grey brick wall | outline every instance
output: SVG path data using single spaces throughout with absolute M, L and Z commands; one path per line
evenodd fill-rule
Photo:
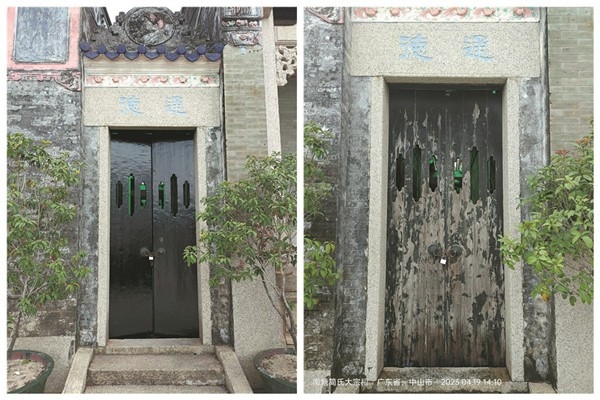
M 593 8 L 572 8 L 550 7 L 548 11 L 548 54 L 550 97 L 550 116 L 551 148 L 553 152 L 557 150 L 571 147 L 571 143 L 589 132 L 589 121 L 593 115 Z
M 223 58 L 223 78 L 224 92 L 227 180 L 235 180 L 244 176 L 244 164 L 248 155 L 267 156 L 267 135 L 264 72 L 262 49 L 259 45 L 245 48 L 229 46 L 225 47 Z

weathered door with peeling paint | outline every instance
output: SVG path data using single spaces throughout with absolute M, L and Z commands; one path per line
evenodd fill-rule
M 385 365 L 398 367 L 505 366 L 504 306 L 504 280 L 497 238 L 502 232 L 502 96 L 500 88 L 456 89 L 433 90 L 425 88 L 390 87 L 388 223 L 387 265 L 386 274 Z
M 111 132 L 111 190 L 109 334 L 111 338 L 178 337 L 199 337 L 197 278 L 196 266 L 188 267 L 183 260 L 183 248 L 195 244 L 195 217 L 194 172 L 195 158 L 193 134 L 186 132 L 115 132 Z

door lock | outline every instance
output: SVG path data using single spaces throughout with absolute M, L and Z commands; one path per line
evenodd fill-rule
M 163 255 L 165 253 L 165 249 L 161 247 L 156 250 L 157 251 L 152 252 L 146 247 L 142 247 L 140 250 L 140 255 L 143 257 L 148 257 L 149 261 L 153 261 L 155 256 L 156 257 Z
M 436 259 L 439 259 L 442 265 L 447 265 L 448 261 L 453 262 L 461 256 L 463 252 L 463 250 L 461 246 L 457 244 L 453 244 L 450 248 L 445 250 L 441 248 L 439 244 L 435 243 L 428 246 L 427 251 L 429 255 Z

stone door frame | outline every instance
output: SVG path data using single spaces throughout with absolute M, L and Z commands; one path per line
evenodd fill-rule
M 99 130 L 98 147 L 98 184 L 99 204 L 98 213 L 99 217 L 98 232 L 98 273 L 97 342 L 98 346 L 102 347 L 106 346 L 109 336 L 109 309 L 110 265 L 110 173 L 111 169 L 110 160 L 110 126 L 100 126 Z M 204 345 L 212 345 L 211 326 L 211 317 L 209 275 L 208 266 L 199 264 L 197 280 L 198 290 L 198 303 L 200 339 Z M 206 197 L 207 192 L 206 181 L 206 149 L 205 132 L 211 128 L 189 127 L 185 130 L 194 131 L 195 156 L 195 195 L 197 200 Z M 197 221 L 197 232 L 203 228 L 201 222 Z M 167 128 L 171 131 L 175 128 Z M 124 128 L 120 125 L 119 130 Z
M 504 207 L 503 216 L 505 234 L 515 235 L 521 218 L 520 211 L 516 208 L 521 186 L 515 183 L 521 181 L 520 164 L 520 114 L 519 109 L 521 92 L 520 79 L 506 78 L 494 78 L 473 82 L 477 79 L 414 78 L 410 79 L 371 77 L 370 143 L 369 226 L 368 269 L 365 371 L 368 380 L 376 382 L 383 367 L 385 296 L 386 245 L 387 241 L 387 204 L 389 117 L 389 83 L 471 84 L 475 83 L 503 85 L 502 107 L 503 163 L 504 167 L 502 181 L 505 189 L 503 196 Z M 505 280 L 505 312 L 506 366 L 513 381 L 524 381 L 524 344 L 523 291 L 523 279 L 521 270 L 518 266 L 515 270 L 504 268 Z
M 210 137 L 217 131 L 219 136 L 223 125 L 222 106 L 221 63 L 202 60 L 190 63 L 185 60 L 91 60 L 83 59 L 83 134 L 97 134 L 97 186 L 90 189 L 98 194 L 98 250 L 95 342 L 101 347 L 106 346 L 109 336 L 110 230 L 110 130 L 184 130 L 194 132 L 195 160 L 195 195 L 199 202 L 207 195 L 209 184 L 214 184 L 209 164 L 215 151 L 222 152 L 220 139 L 215 140 Z M 198 263 L 197 267 L 199 334 L 202 344 L 212 345 L 212 315 L 208 265 Z M 174 113 L 163 104 L 167 96 L 181 100 L 182 109 Z M 124 108 L 121 99 L 136 97 L 133 113 Z M 173 78 L 185 77 L 189 87 L 180 87 Z M 200 232 L 205 226 L 200 221 L 196 221 L 196 232 Z M 147 83 L 140 84 L 138 77 L 148 76 Z M 164 78 L 156 83 L 154 78 Z M 200 211 L 200 203 L 195 210 Z

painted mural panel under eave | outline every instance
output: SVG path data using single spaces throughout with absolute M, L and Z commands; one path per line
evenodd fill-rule
M 84 94 L 84 102 L 83 123 L 87 126 L 141 127 L 173 127 L 220 126 L 220 87 L 194 88 L 151 88 L 121 87 L 119 88 L 86 88 Z
M 361 23 L 351 24 L 350 72 L 355 76 L 420 77 L 540 77 L 540 25 L 536 23 Z

